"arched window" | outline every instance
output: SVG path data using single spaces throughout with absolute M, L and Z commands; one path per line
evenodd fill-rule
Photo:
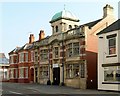
M 56 32 L 58 32 L 58 26 L 56 26 Z
M 72 27 L 73 26 L 69 25 L 69 29 L 72 29 Z

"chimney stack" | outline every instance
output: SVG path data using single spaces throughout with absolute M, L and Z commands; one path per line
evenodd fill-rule
M 103 9 L 103 18 L 107 17 L 108 16 L 113 16 L 114 15 L 113 11 L 114 13 L 114 8 L 111 6 L 107 4 L 106 5 Z
M 29 40 L 29 44 L 30 44 L 34 42 L 34 34 L 30 34 Z
M 40 30 L 39 37 L 39 41 L 45 37 L 45 35 L 44 30 Z

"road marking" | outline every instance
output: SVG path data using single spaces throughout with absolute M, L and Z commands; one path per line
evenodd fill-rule
M 15 92 L 13 91 L 9 91 L 10 93 L 17 94 L 23 94 L 21 93 Z

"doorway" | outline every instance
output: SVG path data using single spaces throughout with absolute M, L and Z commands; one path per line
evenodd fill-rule
M 59 85 L 60 83 L 60 68 L 58 67 L 54 68 L 53 69 L 53 85 Z

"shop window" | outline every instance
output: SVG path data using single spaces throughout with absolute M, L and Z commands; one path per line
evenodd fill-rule
M 110 81 L 114 82 L 119 81 L 120 83 L 120 66 L 114 66 L 110 67 L 104 67 L 104 81 Z
M 67 64 L 66 67 L 66 77 L 69 78 L 74 78 L 79 77 L 79 64 Z

